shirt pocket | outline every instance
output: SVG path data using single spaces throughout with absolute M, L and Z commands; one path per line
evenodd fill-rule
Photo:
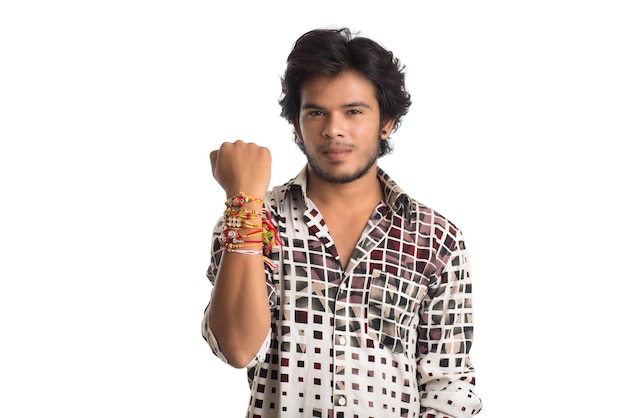
M 411 279 L 395 276 L 379 270 L 373 270 L 369 293 L 367 320 L 368 324 L 368 334 L 377 341 L 397 353 L 404 353 L 405 340 L 410 329 L 410 325 L 416 313 L 417 307 L 426 292 L 426 288 Z

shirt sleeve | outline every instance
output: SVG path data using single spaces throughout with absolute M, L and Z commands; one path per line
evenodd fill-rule
M 221 245 L 220 241 L 223 225 L 223 219 L 221 216 L 212 232 L 212 239 L 211 260 L 206 275 L 211 284 L 215 285 L 218 268 L 224 251 Z M 208 324 L 209 322 L 209 311 L 210 301 L 204 311 L 201 327 L 202 336 L 208 344 L 215 355 L 224 362 L 228 364 L 228 361 L 221 351 L 218 343 Z M 264 359 L 266 353 L 270 346 L 271 338 L 271 330 L 270 330 L 259 350 L 251 361 L 246 367 L 253 367 L 255 364 Z M 265 270 L 268 295 L 271 309 L 276 305 L 276 292 L 275 287 L 272 282 L 272 271 L 266 266 Z
M 462 233 L 449 224 L 447 232 L 442 239 L 439 251 L 440 271 L 432 281 L 420 317 L 418 365 L 418 380 L 421 396 L 421 418 L 468 418 L 478 414 L 482 407 L 482 400 L 474 393 L 475 383 L 475 372 L 469 357 L 469 353 L 473 340 L 472 289 L 468 256 Z

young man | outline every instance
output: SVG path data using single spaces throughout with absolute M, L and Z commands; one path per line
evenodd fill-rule
M 247 417 L 470 417 L 481 411 L 481 400 L 474 393 L 474 371 L 468 356 L 473 332 L 469 265 L 462 235 L 456 226 L 440 214 L 410 198 L 377 165 L 377 159 L 390 151 L 389 139 L 412 103 L 405 89 L 403 68 L 393 54 L 370 39 L 352 35 L 348 29 L 326 30 L 311 31 L 299 38 L 290 54 L 282 85 L 282 115 L 293 125 L 296 143 L 307 157 L 307 165 L 294 179 L 268 192 L 271 161 L 270 150 L 247 142 L 224 143 L 210 155 L 213 174 L 227 196 L 224 214 L 216 226 L 211 263 L 207 275 L 214 289 L 202 323 L 202 333 L 215 354 L 236 368 L 247 367 L 251 393 Z

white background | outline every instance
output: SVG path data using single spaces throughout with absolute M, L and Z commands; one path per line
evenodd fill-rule
M 379 162 L 405 190 L 453 220 L 464 230 L 473 266 L 476 331 L 472 357 L 478 374 L 477 391 L 485 403 L 482 418 L 525 417 L 619 416 L 622 412 L 624 367 L 624 179 L 626 95 L 626 14 L 618 1 L 454 1 L 421 3 L 396 1 L 228 2 L 120 1 L 12 1 L 0 5 L 0 263 L 0 417 L 243 417 L 248 397 L 245 371 L 229 368 L 213 356 L 200 334 L 200 323 L 211 287 L 203 275 L 208 263 L 210 230 L 222 209 L 224 195 L 210 175 L 208 153 L 222 142 L 241 139 L 266 145 L 273 151 L 273 185 L 290 179 L 305 162 L 291 139 L 291 127 L 279 117 L 280 76 L 293 41 L 304 32 L 319 26 L 344 25 L 374 38 L 394 51 L 407 68 L 407 82 L 414 104 L 395 138 L 396 152 Z

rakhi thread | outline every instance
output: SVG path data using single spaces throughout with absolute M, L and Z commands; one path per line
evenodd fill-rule
M 278 236 L 277 230 L 271 219 L 270 212 L 264 208 L 259 212 L 245 208 L 245 203 L 252 202 L 263 204 L 263 200 L 245 195 L 242 191 L 240 193 L 229 198 L 225 202 L 226 207 L 224 211 L 224 223 L 221 240 L 221 245 L 226 251 L 249 255 L 263 254 L 264 262 L 272 268 L 276 268 L 276 265 L 271 261 L 270 257 L 272 248 L 276 245 L 283 245 Z M 254 245 L 257 244 L 262 244 L 262 250 L 246 250 L 241 248 L 248 245 Z M 261 239 L 250 239 L 261 236 Z M 255 222 L 260 219 L 260 224 Z M 250 230 L 243 233 L 242 230 Z

